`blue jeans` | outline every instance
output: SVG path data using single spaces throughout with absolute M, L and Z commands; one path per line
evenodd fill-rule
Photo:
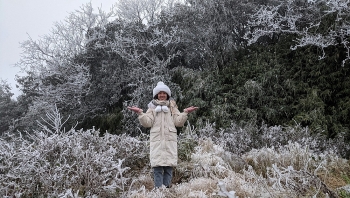
M 158 167 L 153 167 L 154 177 L 155 188 L 156 187 L 162 187 L 160 186 L 164 185 L 168 188 L 169 188 L 171 183 L 172 177 L 172 172 L 173 168 L 169 166 L 160 166 Z

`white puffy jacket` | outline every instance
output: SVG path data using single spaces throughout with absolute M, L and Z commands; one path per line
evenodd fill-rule
M 142 126 L 147 128 L 151 127 L 150 132 L 150 161 L 152 167 L 163 166 L 176 166 L 178 157 L 177 150 L 177 131 L 175 127 L 182 127 L 187 119 L 187 112 L 180 113 L 176 106 L 174 106 L 174 102 L 171 102 L 172 106 L 171 111 L 167 112 L 162 111 L 157 113 L 153 108 L 148 109 L 146 113 L 141 113 L 138 118 Z

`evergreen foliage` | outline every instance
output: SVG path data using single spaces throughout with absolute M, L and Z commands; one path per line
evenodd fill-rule
M 0 118 L 1 116 L 0 125 L 0 134 L 5 131 L 9 130 L 9 128 L 14 125 L 13 124 L 15 118 L 21 115 L 18 111 L 16 101 L 10 98 L 14 95 L 10 92 L 10 88 L 9 84 L 5 81 L 0 79 Z
M 292 51 L 289 48 L 294 37 L 288 36 L 281 36 L 277 41 L 262 45 L 255 45 L 238 51 L 232 54 L 233 61 L 221 70 L 212 73 L 208 72 L 201 72 L 198 76 L 188 77 L 190 72 L 186 70 L 174 74 L 174 79 L 183 90 L 189 90 L 183 94 L 186 101 L 191 101 L 183 106 L 193 104 L 202 107 L 196 114 L 194 120 L 210 118 L 211 121 L 215 121 L 218 127 L 226 128 L 230 125 L 230 121 L 234 120 L 241 124 L 253 122 L 259 125 L 266 123 L 271 126 L 276 125 L 293 125 L 300 122 L 304 126 L 309 126 L 314 132 L 331 137 L 338 135 L 349 135 L 348 114 L 349 106 L 346 105 L 348 89 L 346 85 L 349 81 L 348 73 L 349 68 L 341 65 L 337 51 L 341 51 L 342 47 L 329 49 L 329 56 L 321 60 L 317 58 L 320 54 L 316 47 L 308 46 Z

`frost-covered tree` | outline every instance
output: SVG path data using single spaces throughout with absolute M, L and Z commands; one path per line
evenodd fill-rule
M 126 34 L 122 32 L 116 32 L 113 41 L 106 43 L 105 47 L 110 47 L 112 51 L 120 56 L 129 66 L 124 72 L 123 74 L 119 74 L 119 77 L 126 77 L 125 82 L 127 82 L 126 89 L 128 89 L 129 105 L 134 105 L 139 106 L 142 108 L 147 108 L 147 104 L 152 98 L 152 90 L 158 81 L 163 81 L 172 87 L 173 96 L 175 97 L 180 96 L 176 85 L 171 83 L 170 65 L 175 58 L 180 55 L 180 51 L 178 51 L 176 47 L 179 41 L 174 35 L 177 31 L 175 28 L 171 31 L 168 32 L 155 26 L 143 27 L 135 25 L 132 34 Z M 124 120 L 135 122 L 135 119 L 130 119 L 132 115 L 128 111 L 124 113 Z M 129 124 L 125 122 L 125 127 L 131 129 L 128 126 Z M 135 126 L 135 123 L 131 124 Z
M 87 45 L 87 50 L 78 57 L 77 61 L 86 63 L 89 67 L 90 81 L 90 91 L 84 98 L 86 106 L 90 110 L 90 114 L 96 114 L 106 112 L 112 109 L 118 109 L 120 104 L 125 101 L 130 104 L 137 105 L 145 109 L 151 97 L 152 89 L 158 81 L 163 81 L 169 84 L 173 88 L 174 97 L 181 96 L 177 85 L 171 83 L 171 78 L 170 69 L 175 66 L 182 66 L 174 64 L 182 52 L 179 46 L 180 41 L 178 28 L 175 26 L 168 28 L 169 26 L 164 27 L 161 20 L 155 20 L 159 12 L 170 12 L 175 1 L 147 1 L 135 2 L 130 1 L 117 4 L 117 10 L 118 18 L 108 24 L 103 28 L 94 28 L 88 34 L 105 35 L 91 41 Z M 131 19 L 129 15 L 121 12 L 121 6 L 128 6 L 132 9 L 140 9 L 136 6 L 141 3 L 151 6 L 152 8 L 145 6 L 141 9 L 153 9 L 151 18 L 152 22 L 141 23 L 137 20 Z M 126 113 L 123 115 L 127 117 L 124 120 L 129 122 L 131 114 Z M 133 12 L 124 8 L 124 13 Z M 146 16 L 150 16 L 149 10 L 146 10 Z M 123 126 L 129 126 L 125 122 Z
M 96 15 L 93 11 L 91 4 L 84 5 L 80 10 L 70 14 L 64 23 L 56 23 L 51 34 L 44 37 L 38 41 L 30 39 L 23 43 L 24 54 L 19 64 L 29 75 L 18 79 L 25 96 L 31 97 L 31 105 L 27 114 L 27 118 L 33 121 L 31 117 L 43 113 L 48 109 L 53 107 L 49 104 L 55 104 L 67 114 L 72 114 L 73 118 L 93 117 L 114 108 L 129 96 L 134 100 L 133 96 L 127 94 L 146 92 L 151 89 L 152 84 L 160 80 L 171 81 L 166 69 L 174 58 L 180 54 L 175 45 L 179 40 L 174 37 L 175 28 L 171 31 L 163 31 L 157 23 L 156 17 L 165 6 L 173 6 L 176 1 L 153 1 L 129 2 L 120 1 L 117 6 L 116 12 L 105 13 L 100 10 Z M 142 8 L 142 14 L 137 15 L 148 21 L 145 25 L 132 19 L 130 13 Z M 145 85 L 150 87 L 144 89 Z
M 116 12 L 118 17 L 122 20 L 124 20 L 128 22 L 134 22 L 140 24 L 144 24 L 146 25 L 154 23 L 157 18 L 157 17 L 164 8 L 172 8 L 176 3 L 180 3 L 183 1 L 181 0 L 130 0 L 126 1 L 120 0 L 116 2 Z
M 163 13 L 161 18 L 166 26 L 171 27 L 177 27 L 181 30 L 178 34 L 178 36 L 182 42 L 179 48 L 182 48 L 184 52 L 183 57 L 186 67 L 197 69 L 221 69 L 230 59 L 230 53 L 245 45 L 245 41 L 243 37 L 247 30 L 246 23 L 249 15 L 252 11 L 254 7 L 254 3 L 245 1 L 241 1 L 231 0 L 227 1 L 221 0 L 217 1 L 209 0 L 199 1 L 201 0 L 191 0 L 189 1 L 185 1 L 185 4 L 176 6 L 172 11 Z
M 89 93 L 90 81 L 90 72 L 88 66 L 84 63 L 77 63 L 76 57 L 85 51 L 87 43 L 102 36 L 98 34 L 89 34 L 92 29 L 98 27 L 103 28 L 109 22 L 110 18 L 114 16 L 113 12 L 106 13 L 100 9 L 95 13 L 91 3 L 81 6 L 81 9 L 69 14 L 65 21 L 56 23 L 50 34 L 44 36 L 36 41 L 31 38 L 22 43 L 23 54 L 17 65 L 29 76 L 20 77 L 18 80 L 20 87 L 24 94 L 32 97 L 32 103 L 27 114 L 27 118 L 41 113 L 50 108 L 50 104 L 56 104 L 61 108 L 70 111 L 78 109 L 84 104 L 82 97 Z M 81 109 L 75 115 L 83 114 L 87 109 Z
M 11 97 L 14 95 L 11 91 L 10 85 L 9 85 L 7 81 L 0 79 L 0 118 L 1 116 L 0 123 L 0 134 L 1 134 L 8 130 L 13 123 L 18 117 L 18 113 L 16 108 L 17 104 Z

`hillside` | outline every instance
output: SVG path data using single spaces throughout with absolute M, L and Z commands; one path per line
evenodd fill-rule
M 349 197 L 350 171 L 350 161 L 341 157 L 337 154 L 345 146 L 340 138 L 336 141 L 330 141 L 311 136 L 307 128 L 298 127 L 294 128 L 270 127 L 259 129 L 261 133 L 258 137 L 253 134 L 256 129 L 251 127 L 239 128 L 234 125 L 225 130 L 216 131 L 212 124 L 207 123 L 205 127 L 197 129 L 190 125 L 179 136 L 178 144 L 180 161 L 175 170 L 171 188 L 167 189 L 154 189 L 151 170 L 148 157 L 149 149 L 148 134 L 143 134 L 137 137 L 131 137 L 127 135 L 114 135 L 107 133 L 101 136 L 99 130 L 91 129 L 86 131 L 72 129 L 66 132 L 62 127 L 62 119 L 58 111 L 48 112 L 47 124 L 32 133 L 24 133 L 20 136 L 8 134 L 1 137 L 0 146 L 0 187 L 0 196 L 5 197 L 183 197 L 335 197 Z

